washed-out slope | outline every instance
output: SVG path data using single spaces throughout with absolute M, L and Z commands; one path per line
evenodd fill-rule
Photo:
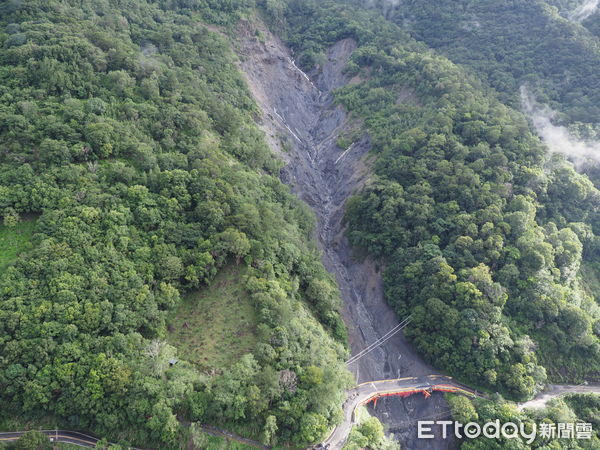
M 317 216 L 316 232 L 325 266 L 336 278 L 344 303 L 344 317 L 349 330 L 352 353 L 356 354 L 399 323 L 395 313 L 385 302 L 380 268 L 370 259 L 359 261 L 352 259 L 350 246 L 344 235 L 343 213 L 346 200 L 367 182 L 370 176 L 369 151 L 371 147 L 367 134 L 359 138 L 345 151 L 336 145 L 337 138 L 356 127 L 341 106 L 335 106 L 332 91 L 349 82 L 342 72 L 357 43 L 351 39 L 345 39 L 335 44 L 327 51 L 325 64 L 307 75 L 295 66 L 290 50 L 263 25 L 247 21 L 240 23 L 238 49 L 240 63 L 254 97 L 262 110 L 261 125 L 273 150 L 277 152 L 286 163 L 281 178 L 292 188 L 293 192 L 309 204 Z M 423 361 L 401 335 L 396 336 L 349 367 L 359 382 L 434 374 L 435 370 Z M 447 416 L 448 408 L 441 394 L 434 394 L 430 399 L 414 398 L 384 400 L 378 404 L 376 413 L 391 433 L 396 433 L 405 447 L 416 449 L 423 448 L 447 448 L 448 442 L 424 442 L 416 439 L 416 427 L 406 427 L 406 421 L 422 417 Z

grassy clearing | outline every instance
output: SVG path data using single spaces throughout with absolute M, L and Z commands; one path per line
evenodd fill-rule
M 16 259 L 18 255 L 29 247 L 30 241 L 35 225 L 35 219 L 27 219 L 20 222 L 14 227 L 7 227 L 0 223 L 0 274 L 2 274 L 11 263 Z
M 257 320 L 256 313 L 249 297 L 243 286 L 244 269 L 238 266 L 223 268 L 209 287 L 188 295 L 172 314 L 169 323 L 168 342 L 177 347 L 179 356 L 195 364 L 203 370 L 222 369 L 230 366 L 237 361 L 239 357 L 252 350 L 256 343 L 256 328 Z
M 256 450 L 256 448 L 245 444 L 223 438 L 219 437 L 212 436 L 208 436 L 206 444 L 206 450 Z

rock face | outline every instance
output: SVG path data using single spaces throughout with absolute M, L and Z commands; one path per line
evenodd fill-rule
M 351 121 L 342 107 L 334 104 L 332 91 L 348 83 L 343 70 L 357 43 L 351 39 L 344 39 L 329 48 L 323 65 L 307 75 L 295 65 L 290 50 L 260 23 L 241 22 L 237 47 L 241 67 L 253 94 L 262 111 L 260 122 L 271 147 L 287 163 L 281 174 L 282 180 L 291 187 L 292 191 L 311 206 L 317 217 L 317 237 L 326 269 L 336 277 L 344 303 L 344 318 L 349 330 L 352 355 L 357 353 L 375 341 L 400 322 L 384 299 L 380 268 L 371 260 L 357 261 L 352 258 L 350 246 L 344 234 L 343 214 L 346 199 L 369 181 L 371 144 L 368 135 L 361 136 L 345 150 L 336 145 L 338 138 L 357 128 L 357 123 Z M 447 417 L 448 407 L 440 393 L 427 400 L 418 397 L 385 399 L 379 402 L 374 413 L 401 442 L 404 448 L 416 449 L 451 448 L 450 442 L 416 439 L 416 418 L 431 420 Z M 420 358 L 401 335 L 396 335 L 349 367 L 359 382 L 433 374 L 438 373 Z

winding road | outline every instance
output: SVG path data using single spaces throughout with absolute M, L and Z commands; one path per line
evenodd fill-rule
M 440 375 L 431 375 L 420 377 L 411 377 L 362 383 L 349 391 L 347 399 L 343 406 L 344 414 L 344 421 L 335 428 L 331 434 L 318 448 L 325 448 L 333 450 L 341 449 L 348 437 L 355 422 L 355 413 L 357 408 L 380 398 L 390 396 L 398 396 L 405 397 L 420 393 L 429 398 L 433 391 L 450 392 L 476 397 L 483 397 L 482 394 L 454 381 L 451 377 Z
M 317 448 L 342 449 L 355 422 L 355 413 L 358 407 L 387 396 L 431 395 L 433 391 L 450 392 L 479 397 L 484 396 L 444 375 L 429 375 L 435 370 L 420 357 L 399 332 L 403 326 L 391 308 L 385 303 L 380 270 L 372 261 L 357 262 L 351 256 L 351 249 L 345 234 L 343 218 L 346 200 L 369 180 L 371 163 L 368 156 L 371 146 L 368 136 L 363 136 L 343 151 L 337 145 L 338 138 L 353 131 L 354 123 L 335 102 L 331 92 L 349 82 L 342 71 L 357 43 L 349 39 L 342 40 L 329 49 L 321 72 L 311 78 L 296 67 L 289 50 L 263 26 L 259 37 L 252 25 L 245 21 L 239 44 L 240 65 L 247 77 L 247 81 L 254 97 L 263 112 L 261 120 L 268 142 L 287 164 L 282 173 L 283 180 L 292 187 L 292 191 L 311 206 L 317 218 L 317 236 L 325 266 L 336 277 L 344 303 L 344 316 L 348 325 L 353 356 L 348 363 L 357 380 L 375 380 L 383 378 L 404 377 L 361 383 L 349 391 L 343 407 L 343 420 Z M 551 385 L 534 399 L 519 405 L 520 409 L 544 406 L 549 399 L 572 393 L 600 393 L 600 385 L 563 386 Z M 63 430 L 42 430 L 55 442 L 63 442 L 94 449 L 98 439 L 79 432 Z M 439 396 L 421 404 L 411 412 L 401 409 L 389 411 L 391 415 L 416 423 L 419 417 L 435 412 L 434 402 L 444 402 Z M 418 447 L 418 441 L 404 437 L 403 445 L 409 448 L 448 449 L 448 442 L 429 441 L 426 447 Z M 241 438 L 231 433 L 207 427 L 205 432 L 264 448 L 261 444 Z M 0 433 L 0 442 L 15 442 L 24 432 Z
M 392 396 L 406 397 L 411 395 L 420 393 L 427 397 L 433 392 L 450 392 L 465 395 L 472 397 L 487 398 L 487 396 L 455 381 L 451 377 L 440 375 L 430 375 L 419 377 L 411 377 L 362 383 L 349 391 L 347 399 L 343 406 L 344 418 L 342 423 L 337 426 L 326 440 L 314 448 L 323 448 L 333 450 L 338 450 L 342 448 L 356 422 L 355 415 L 357 408 L 383 397 Z M 532 400 L 517 405 L 519 410 L 544 407 L 549 400 L 570 394 L 600 394 L 600 384 L 584 384 L 580 385 L 549 385 Z
M 376 402 L 379 398 L 391 396 L 406 397 L 412 395 L 421 394 L 428 398 L 434 392 L 449 392 L 473 397 L 486 398 L 486 395 L 457 382 L 453 378 L 442 375 L 427 375 L 429 376 L 410 377 L 361 383 L 348 391 L 346 400 L 343 406 L 343 420 L 322 443 L 312 448 L 319 449 L 338 450 L 342 449 L 353 427 L 356 423 L 355 416 L 358 408 L 371 402 Z M 581 385 L 549 385 L 533 399 L 527 402 L 518 404 L 518 410 L 544 407 L 549 400 L 568 394 L 600 394 L 600 384 L 583 384 Z M 100 439 L 80 432 L 65 430 L 38 430 L 48 436 L 52 442 L 58 442 L 67 443 L 87 448 L 95 448 Z M 231 433 L 207 426 L 202 428 L 206 432 L 216 436 L 220 436 L 263 449 L 269 448 L 257 442 L 243 438 Z M 26 431 L 0 433 L 0 442 L 16 442 Z
M 343 410 L 344 420 L 321 445 L 333 450 L 341 448 L 346 440 L 354 422 L 354 413 L 357 407 L 377 398 L 394 395 L 405 396 L 421 392 L 427 396 L 430 391 L 447 391 L 473 395 L 477 394 L 447 377 L 434 375 L 436 369 L 423 360 L 402 334 L 401 330 L 410 318 L 401 321 L 385 300 L 381 268 L 368 258 L 360 262 L 353 258 L 343 219 L 347 200 L 369 182 L 372 173 L 371 142 L 367 134 L 353 137 L 354 142 L 344 150 L 337 145 L 340 137 L 351 135 L 360 127 L 335 100 L 333 91 L 352 82 L 343 71 L 357 44 L 353 39 L 342 39 L 325 51 L 322 64 L 308 75 L 295 65 L 291 50 L 261 22 L 241 21 L 237 33 L 236 51 L 249 88 L 262 113 L 258 121 L 272 150 L 286 163 L 280 177 L 297 196 L 311 207 L 317 219 L 316 234 L 324 266 L 336 278 L 344 304 L 343 312 L 353 356 L 347 361 L 348 367 L 360 384 L 349 391 Z M 398 424 L 415 423 L 422 417 L 431 417 L 449 409 L 442 396 L 437 395 L 426 401 L 386 402 L 374 413 L 390 430 L 397 430 Z M 418 450 L 446 450 L 451 443 L 440 438 L 423 442 L 412 431 L 416 426 L 396 434 L 403 447 Z
M 52 442 L 56 442 L 67 443 L 87 448 L 95 448 L 100 439 L 98 439 L 83 433 L 65 430 L 37 430 L 41 433 L 49 437 Z M 7 442 L 16 442 L 28 431 L 18 431 L 16 432 L 8 432 L 0 433 L 0 443 Z
M 52 442 L 56 442 L 67 443 L 86 448 L 96 448 L 97 444 L 100 440 L 94 437 L 80 432 L 65 430 L 36 430 L 49 437 Z M 224 438 L 230 441 L 234 441 L 263 450 L 267 450 L 270 448 L 258 442 L 248 439 L 231 432 L 219 429 L 208 425 L 200 426 L 204 432 L 210 435 Z M 7 442 L 16 442 L 28 431 L 16 431 L 14 432 L 0 432 L 0 444 Z M 127 447 L 131 450 L 141 450 L 134 447 Z
M 583 394 L 600 393 L 600 384 L 590 383 L 584 383 L 586 384 L 574 385 L 549 385 L 532 399 L 526 402 L 520 403 L 516 406 L 519 410 L 530 409 L 536 409 L 545 407 L 548 401 L 561 396 L 571 394 Z

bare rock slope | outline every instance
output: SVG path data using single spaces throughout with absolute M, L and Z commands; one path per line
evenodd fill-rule
M 328 49 L 326 63 L 309 74 L 303 73 L 295 64 L 289 49 L 262 24 L 249 22 L 240 23 L 237 49 L 241 66 L 254 97 L 262 110 L 261 124 L 271 147 L 286 163 L 281 177 L 298 196 L 310 205 L 317 217 L 317 236 L 326 268 L 336 277 L 344 303 L 344 318 L 349 330 L 352 355 L 357 353 L 379 338 L 399 323 L 394 312 L 385 302 L 380 270 L 370 259 L 361 262 L 352 259 L 350 246 L 344 234 L 343 217 L 346 199 L 367 183 L 370 175 L 370 138 L 364 135 L 345 150 L 335 144 L 341 134 L 355 127 L 342 107 L 334 104 L 332 91 L 349 82 L 342 72 L 357 43 L 351 39 L 344 39 Z M 427 400 L 417 397 L 405 399 L 389 399 L 379 402 L 375 413 L 400 440 L 405 448 L 449 448 L 449 443 L 416 440 L 416 418 L 429 419 L 447 417 L 447 405 L 439 393 Z M 350 366 L 358 382 L 434 374 L 435 370 L 423 361 L 401 335 L 397 335 Z

